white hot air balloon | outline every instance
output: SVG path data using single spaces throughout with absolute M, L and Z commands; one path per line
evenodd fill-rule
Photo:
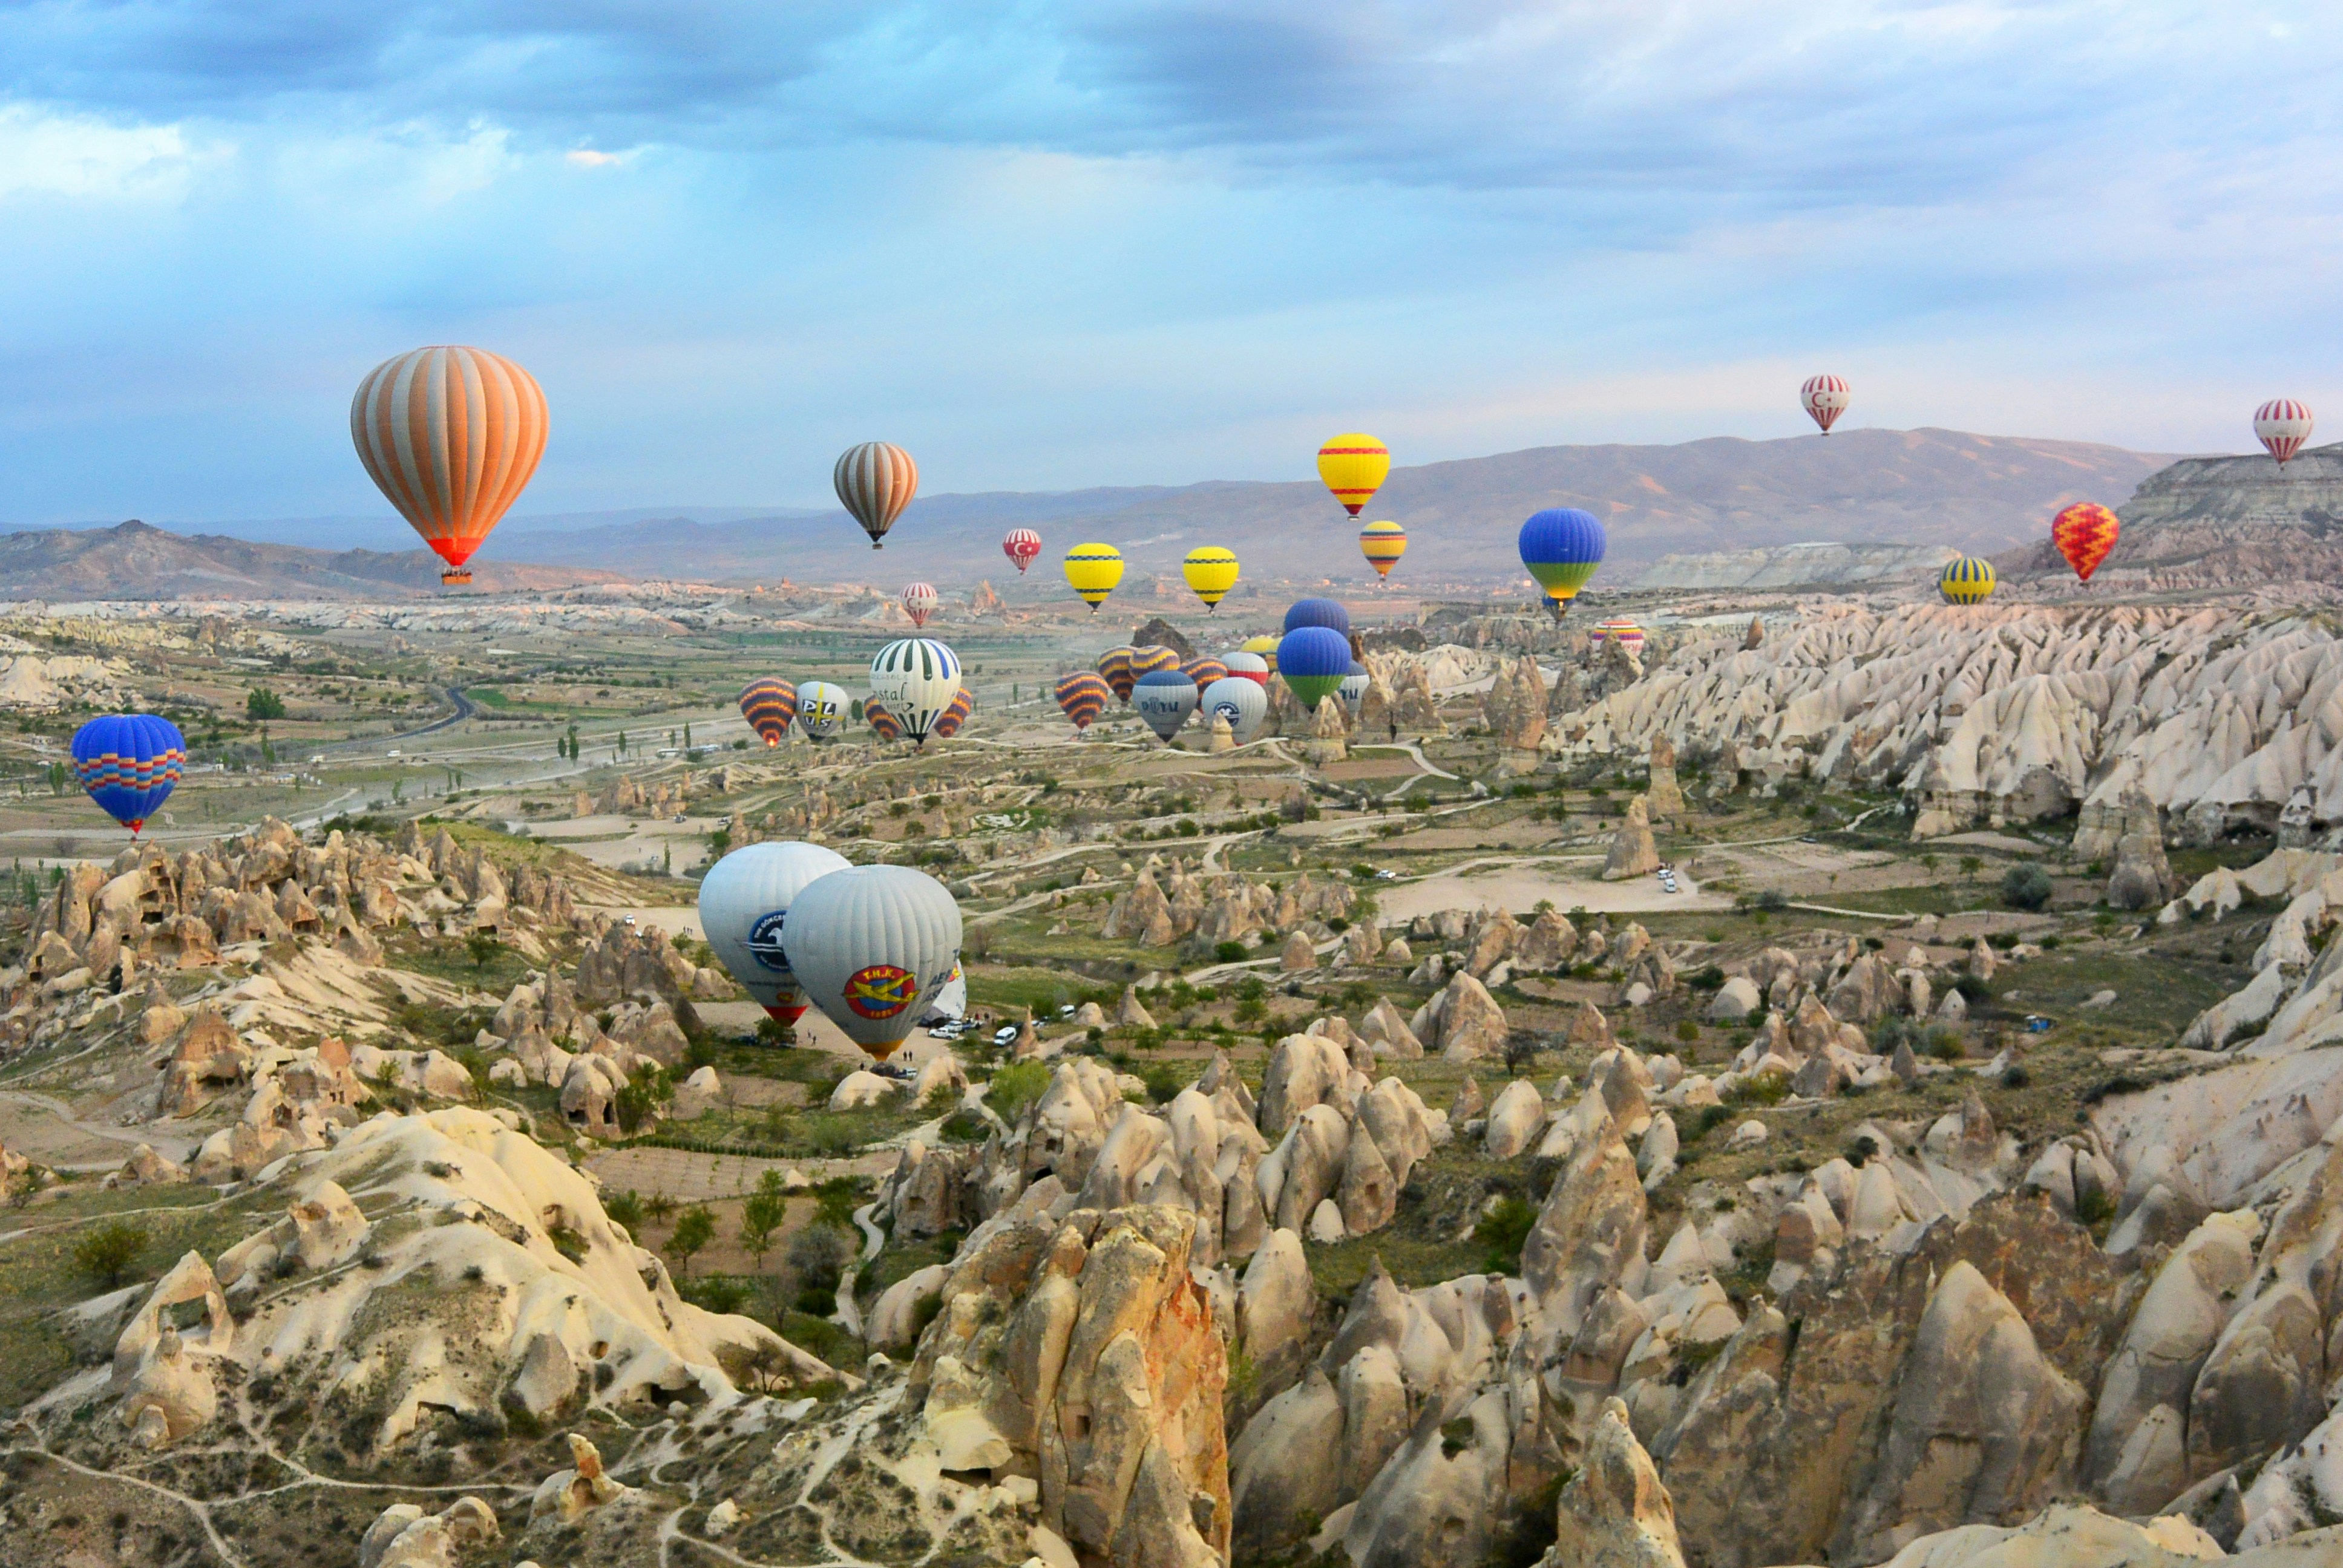
M 916 638 L 890 642 L 873 658 L 870 667 L 870 692 L 900 724 L 904 734 L 922 746 L 938 717 L 951 705 L 960 688 L 960 664 L 954 651 L 937 639 Z
M 808 999 L 868 1053 L 881 1060 L 892 1053 L 946 989 L 959 966 L 963 924 L 956 903 L 942 884 L 924 873 L 904 867 L 875 865 L 834 871 L 799 891 L 789 911 L 789 964 Z
M 1369 672 L 1354 659 L 1337 689 L 1337 694 L 1352 719 L 1357 718 L 1371 683 Z
M 798 725 L 809 739 L 821 740 L 831 739 L 840 733 L 850 718 L 851 699 L 844 689 L 830 682 L 809 681 L 799 687 Z
M 2299 451 L 2313 432 L 2314 416 L 2308 406 L 2289 397 L 2268 400 L 2258 408 L 2252 424 L 2255 434 L 2281 467 Z
M 1235 742 L 1242 746 L 1253 740 L 1266 717 L 1268 702 L 1264 684 L 1245 677 L 1232 674 L 1210 683 L 1200 698 L 1200 710 L 1207 722 L 1215 718 L 1227 719 Z
M 797 841 L 773 841 L 752 844 L 725 855 L 699 883 L 699 911 L 706 940 L 734 978 L 769 1015 L 786 1025 L 794 1025 L 808 1005 L 790 969 L 783 943 L 783 924 L 796 895 L 817 879 L 850 867 L 850 862 L 830 849 Z
M 1131 706 L 1161 739 L 1168 744 L 1198 706 L 1198 691 L 1193 678 L 1177 668 L 1153 671 L 1141 678 L 1132 688 Z

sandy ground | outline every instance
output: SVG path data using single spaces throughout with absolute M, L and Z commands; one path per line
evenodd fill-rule
M 531 837 L 568 849 L 597 865 L 618 870 L 649 862 L 661 864 L 663 854 L 671 849 L 678 867 L 696 864 L 704 858 L 707 836 L 723 824 L 719 819 L 688 816 L 664 821 L 602 815 L 531 825 Z
M 1730 898 L 1703 893 L 1690 878 L 1679 875 L 1680 894 L 1666 894 L 1654 875 L 1607 883 L 1598 879 L 1603 857 L 1586 856 L 1558 862 L 1507 860 L 1443 871 L 1418 881 L 1383 888 L 1377 894 L 1383 924 L 1389 925 L 1448 910 L 1509 910 L 1520 917 L 1545 900 L 1564 911 L 1582 907 L 1599 913 L 1674 912 L 1731 909 Z

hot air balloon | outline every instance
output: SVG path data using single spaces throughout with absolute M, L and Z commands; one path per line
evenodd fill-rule
M 1273 673 L 1276 668 L 1276 657 L 1279 641 L 1279 637 L 1265 634 L 1248 638 L 1241 647 L 1241 651 L 1252 654 L 1262 659 L 1267 671 Z
M 704 937 L 733 977 L 769 1014 L 784 1024 L 794 1026 L 808 1003 L 789 968 L 782 939 L 786 917 L 797 894 L 817 879 L 851 866 L 844 857 L 826 848 L 797 841 L 769 841 L 752 844 L 728 853 L 701 879 L 697 905 Z
M 151 714 L 105 715 L 83 725 L 74 736 L 70 749 L 75 778 L 95 802 L 136 836 L 169 797 L 181 777 L 186 760 L 185 742 L 180 731 L 169 721 Z
M 1197 684 L 1182 671 L 1175 668 L 1153 671 L 1141 677 L 1134 687 L 1131 706 L 1167 745 L 1198 707 Z
M 1136 650 L 1127 646 L 1120 646 L 1108 650 L 1101 656 L 1097 665 L 1097 671 L 1106 682 L 1118 701 L 1126 704 L 1138 673 L 1131 668 L 1131 659 Z
M 1002 550 L 1022 576 L 1041 552 L 1043 544 L 1038 533 L 1025 528 L 1009 530 L 1002 542 Z
M 881 704 L 876 698 L 866 699 L 863 706 L 864 719 L 882 741 L 890 741 L 903 738 L 905 732 L 902 723 Z
M 872 441 L 853 446 L 840 457 L 833 470 L 834 487 L 841 503 L 871 539 L 873 549 L 882 548 L 882 538 L 916 495 L 919 478 L 917 465 L 905 449 L 887 442 Z
M 2101 505 L 2080 501 L 2065 508 L 2053 518 L 2052 542 L 2086 585 L 2117 540 L 2121 528 L 2117 514 Z
M 1267 696 L 1262 684 L 1233 673 L 1212 683 L 1200 696 L 1200 711 L 1207 719 L 1221 718 L 1228 720 L 1233 739 L 1238 745 L 1249 744 L 1256 736 L 1267 714 Z
M 1598 652 L 1606 642 L 1616 641 L 1630 656 L 1640 656 L 1646 639 L 1644 631 L 1638 623 L 1628 618 L 1613 618 L 1597 624 L 1589 634 L 1590 646 Z
M 1224 661 L 1206 656 L 1201 656 L 1193 659 L 1183 661 L 1178 668 L 1193 680 L 1201 690 L 1230 673 Z
M 1101 716 L 1113 693 L 1104 678 L 1092 671 L 1079 671 L 1061 678 L 1054 686 L 1053 693 L 1061 709 L 1080 732 Z
M 1405 553 L 1408 542 L 1404 529 L 1395 521 L 1383 520 L 1370 523 L 1360 533 L 1361 552 L 1381 577 L 1386 578 Z
M 883 1061 L 911 1031 L 959 966 L 962 923 L 957 905 L 940 882 L 910 868 L 873 864 L 836 871 L 810 882 L 796 895 L 788 914 L 789 960 L 792 972 L 809 1000 L 870 1055 Z
M 1245 679 L 1264 687 L 1270 672 L 1269 661 L 1259 653 L 1242 648 L 1228 654 L 1223 661 L 1228 675 Z
M 972 712 L 974 705 L 973 694 L 963 685 L 942 712 L 936 717 L 929 733 L 939 739 L 949 739 L 960 730 Z
M 1544 588 L 1557 618 L 1599 568 L 1606 549 L 1606 536 L 1602 523 L 1588 512 L 1569 507 L 1541 510 L 1526 519 L 1520 531 L 1518 544 L 1521 558 L 1531 577 Z
M 548 429 L 547 404 L 538 385 L 522 367 L 497 355 L 470 347 L 422 347 L 383 362 L 362 380 L 351 403 L 351 433 L 363 466 L 386 497 L 446 564 L 443 584 L 470 583 L 467 563 L 529 481 L 544 451 Z
M 1200 547 L 1187 554 L 1182 565 L 1183 577 L 1188 586 L 1206 605 L 1212 611 L 1237 582 L 1240 570 L 1238 559 L 1232 551 L 1221 547 Z
M 2307 406 L 2289 398 L 2278 398 L 2265 403 L 2257 411 L 2253 422 L 2254 433 L 2281 467 L 2297 454 L 2313 431 L 2313 413 Z
M 833 738 L 841 732 L 850 714 L 850 698 L 843 689 L 829 682 L 810 681 L 798 689 L 797 720 L 800 729 L 809 739 L 817 741 Z
M 1356 719 L 1371 683 L 1371 677 L 1363 665 L 1353 659 L 1337 688 L 1337 695 L 1351 717 Z
M 1119 550 L 1103 543 L 1085 543 L 1070 549 L 1064 558 L 1064 573 L 1070 584 L 1094 613 L 1122 578 L 1124 564 Z
M 1346 636 L 1324 626 L 1304 626 L 1286 634 L 1279 645 L 1277 672 L 1307 710 L 1314 710 L 1323 698 L 1338 689 L 1353 662 Z
M 1849 385 L 1841 377 L 1830 375 L 1817 375 L 1807 379 L 1801 387 L 1800 399 L 1802 406 L 1826 436 L 1835 421 L 1850 404 Z
M 1946 564 L 1936 583 L 1940 593 L 1947 604 L 1972 605 L 1981 602 L 1992 594 L 1996 585 L 1996 573 L 1990 562 L 1977 557 L 1964 557 Z
M 774 677 L 764 677 L 752 681 L 741 692 L 737 702 L 745 719 L 769 747 L 779 747 L 786 738 L 789 725 L 798 714 L 799 692 L 791 682 Z
M 911 582 L 900 591 L 900 605 L 916 628 L 923 628 L 939 605 L 939 597 L 934 588 L 924 582 Z
M 1372 436 L 1355 432 L 1334 436 L 1320 447 L 1317 468 L 1324 484 L 1353 518 L 1356 517 L 1384 482 L 1392 464 L 1386 446 Z
M 1331 628 L 1347 638 L 1352 626 L 1346 607 L 1336 600 L 1322 598 L 1305 598 L 1291 605 L 1284 618 L 1283 630 L 1288 633 L 1304 627 L 1322 627 Z
M 1131 662 L 1134 681 L 1151 673 L 1179 668 L 1181 661 L 1176 651 L 1167 648 L 1150 646 L 1133 648 Z
M 960 687 L 960 664 L 951 648 L 938 640 L 920 638 L 893 641 L 881 648 L 870 664 L 870 692 L 901 725 L 903 733 L 923 747 L 937 717 L 950 707 Z

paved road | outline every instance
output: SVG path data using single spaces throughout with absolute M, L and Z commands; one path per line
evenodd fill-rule
M 475 716 L 478 707 L 459 689 L 451 687 L 443 689 L 443 694 L 453 705 L 455 711 L 449 715 L 416 729 L 358 739 L 324 744 L 319 749 L 327 753 L 382 746 L 425 737 L 451 728 Z

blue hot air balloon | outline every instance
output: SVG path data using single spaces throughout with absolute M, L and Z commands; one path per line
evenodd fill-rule
M 1347 638 L 1350 629 L 1350 619 L 1346 608 L 1337 600 L 1322 598 L 1305 598 L 1290 606 L 1283 621 L 1283 631 L 1290 633 L 1306 627 L 1326 628 Z
M 1322 699 L 1338 689 L 1353 663 L 1347 638 L 1331 628 L 1307 625 L 1286 634 L 1278 646 L 1277 671 L 1306 709 L 1315 709 Z
M 1607 545 L 1604 526 L 1590 513 L 1572 507 L 1542 509 L 1526 519 L 1519 533 L 1519 551 L 1525 568 L 1544 591 L 1556 618 L 1561 617 L 1603 560 Z
M 136 835 L 171 794 L 180 778 L 186 759 L 182 733 L 169 721 L 150 714 L 108 715 L 92 720 L 78 729 L 70 746 L 76 777 L 92 799 Z

